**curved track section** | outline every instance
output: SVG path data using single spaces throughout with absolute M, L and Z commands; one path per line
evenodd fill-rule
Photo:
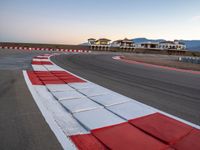
M 141 65 L 135 64 L 129 64 L 112 59 L 112 54 L 107 55 L 101 54 L 69 54 L 67 55 L 61 55 L 55 56 L 51 59 L 60 66 L 80 76 L 105 87 L 122 94 L 135 99 L 141 102 L 157 108 L 161 110 L 169 113 L 194 123 L 196 124 L 200 124 L 200 110 L 199 112 L 200 104 L 200 76 L 188 73 L 179 72 L 165 69 L 153 68 Z

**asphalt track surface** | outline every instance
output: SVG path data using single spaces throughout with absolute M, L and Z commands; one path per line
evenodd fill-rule
M 51 59 L 58 65 L 68 70 L 69 71 L 78 75 L 93 82 L 108 88 L 112 90 L 132 98 L 136 100 L 164 111 L 196 124 L 200 125 L 200 75 L 169 70 L 157 68 L 149 67 L 141 65 L 135 64 L 130 64 L 116 60 L 112 59 L 113 54 L 76 54 L 64 55 L 55 56 Z
M 63 149 L 59 143 L 53 133 L 44 119 L 29 91 L 25 82 L 22 72 L 23 69 L 31 69 L 31 60 L 33 56 L 36 56 L 42 53 L 48 53 L 44 52 L 33 51 L 31 52 L 23 50 L 4 50 L 0 49 L 0 150 L 52 150 Z

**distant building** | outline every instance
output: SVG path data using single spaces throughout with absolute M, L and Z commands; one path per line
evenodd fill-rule
M 140 48 L 149 49 L 159 49 L 159 43 L 157 42 L 143 42 L 145 43 L 140 43 Z
M 112 47 L 119 47 L 121 49 L 134 49 L 135 46 L 133 40 L 125 38 L 126 39 L 121 40 L 117 40 L 113 42 L 112 42 L 111 46 L 112 44 Z
M 91 49 L 98 50 L 107 50 L 116 51 L 120 49 L 124 51 L 131 52 L 134 50 L 145 50 L 160 51 L 164 50 L 168 52 L 170 54 L 184 54 L 186 51 L 186 46 L 184 43 L 177 40 L 171 41 L 152 42 L 146 42 L 138 43 L 134 43 L 134 41 L 130 39 L 124 38 L 123 40 L 119 40 L 113 41 L 111 44 L 111 40 L 105 38 L 101 38 L 97 40 L 93 38 L 89 38 L 91 39 L 88 39 L 88 43 Z M 111 47 L 113 48 L 110 48 Z
M 136 49 L 137 48 L 152 49 L 168 50 L 184 50 L 186 49 L 186 45 L 183 43 L 177 40 L 173 40 L 175 41 L 170 41 L 154 42 L 147 42 L 139 43 L 135 44 Z
M 186 45 L 184 43 L 177 40 L 173 40 L 175 41 L 163 41 L 159 43 L 159 48 L 161 49 L 170 50 L 168 49 L 173 50 L 185 50 L 186 49 Z
M 90 45 L 94 45 L 96 40 L 97 39 L 91 38 L 89 39 L 88 40 L 88 44 Z
M 91 49 L 104 50 L 109 50 L 109 49 L 111 45 L 110 41 L 112 40 L 110 40 L 105 38 L 101 38 L 97 40 L 93 38 L 89 38 L 91 39 L 88 39 L 88 44 L 90 45 Z

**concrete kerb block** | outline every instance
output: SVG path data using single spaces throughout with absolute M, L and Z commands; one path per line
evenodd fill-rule
M 78 92 L 74 90 L 75 91 L 66 91 L 56 92 L 52 92 L 52 93 L 56 98 L 56 99 L 60 101 L 63 100 L 74 99 L 83 98 L 84 96 Z
M 82 98 L 69 100 L 63 100 L 59 102 L 62 103 L 63 106 L 72 113 L 80 112 L 82 111 L 86 111 L 94 109 L 103 108 L 103 107 L 89 99 L 85 97 Z
M 100 109 L 95 109 L 87 111 L 77 112 L 79 113 L 74 113 L 73 115 L 83 126 L 89 130 L 91 130 L 95 129 L 112 125 L 118 124 L 126 121 L 122 119 L 114 114 L 103 108 L 98 108 Z

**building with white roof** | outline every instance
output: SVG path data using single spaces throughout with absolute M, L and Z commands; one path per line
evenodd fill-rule
M 97 40 L 93 38 L 89 38 L 91 39 L 88 39 L 88 43 L 91 48 L 91 49 L 104 50 L 109 50 L 109 49 L 111 45 L 110 41 L 112 40 L 110 40 L 105 38 L 101 38 Z
M 113 46 L 111 47 L 117 47 L 121 49 L 134 49 L 135 45 L 133 41 L 133 40 L 125 38 L 123 40 L 119 40 L 113 41 L 111 45 Z
M 175 41 L 163 41 L 159 43 L 159 47 L 160 49 L 164 49 L 167 50 L 165 49 L 169 50 L 167 49 L 176 50 L 185 50 L 186 49 L 186 45 L 184 43 L 177 40 L 173 40 Z

